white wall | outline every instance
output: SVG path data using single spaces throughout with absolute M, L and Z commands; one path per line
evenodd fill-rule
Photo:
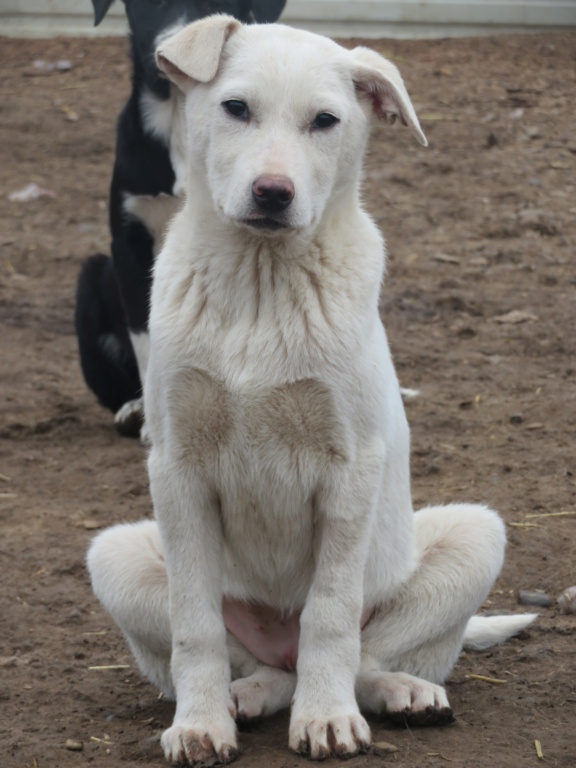
M 534 31 L 544 29 L 576 26 L 576 0 L 294 0 L 288 0 L 282 21 L 293 25 L 336 36 L 387 37 L 431 37 L 511 31 Z M 97 29 L 92 26 L 92 8 L 90 0 L 0 0 L 0 35 L 44 37 L 56 34 L 96 35 L 124 34 L 126 29 L 123 4 L 116 0 L 104 22 Z

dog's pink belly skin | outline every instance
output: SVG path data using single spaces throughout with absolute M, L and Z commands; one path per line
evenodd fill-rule
M 249 652 L 264 664 L 291 672 L 296 671 L 300 630 L 300 611 L 290 614 L 285 614 L 271 607 L 224 598 L 222 606 L 224 623 L 228 631 L 236 637 Z M 373 616 L 374 609 L 364 612 L 361 618 L 361 629 L 363 629 Z

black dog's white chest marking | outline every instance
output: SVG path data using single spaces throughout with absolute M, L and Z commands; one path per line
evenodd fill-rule
M 181 97 L 178 91 L 172 85 L 170 97 L 164 101 L 145 88 L 140 98 L 140 105 L 144 128 L 147 133 L 162 141 L 169 150 L 171 163 L 175 174 L 175 180 L 172 194 L 176 196 L 182 196 L 185 171 L 184 148 L 184 128 L 180 113 Z

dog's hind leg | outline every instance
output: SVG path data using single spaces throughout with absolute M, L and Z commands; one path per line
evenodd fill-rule
M 426 712 L 429 721 L 451 719 L 446 696 L 440 685 L 450 672 L 460 652 L 466 627 L 471 617 L 486 598 L 502 566 L 505 546 L 505 530 L 500 516 L 481 505 L 455 504 L 450 506 L 427 508 L 415 514 L 416 545 L 419 564 L 415 572 L 394 598 L 378 607 L 375 614 L 362 633 L 362 663 L 356 686 L 356 693 L 361 709 L 380 714 L 404 713 L 420 722 Z
M 283 709 L 289 708 L 296 686 L 297 679 L 296 674 L 265 665 L 259 664 L 251 675 L 234 680 L 231 684 L 231 693 L 236 709 L 236 719 L 240 721 L 271 715 Z
M 143 674 L 170 699 L 176 699 L 170 668 L 172 648 L 172 635 L 168 610 L 168 581 L 157 524 L 153 521 L 143 521 L 135 524 L 120 524 L 105 530 L 94 539 L 89 551 L 87 561 L 94 592 L 122 630 Z M 227 632 L 227 644 L 234 681 L 230 689 L 239 719 L 248 719 L 271 714 L 289 706 L 296 684 L 296 675 L 261 664 L 233 635 Z
M 172 645 L 172 635 L 168 610 L 168 583 L 157 524 L 153 521 L 145 521 L 135 524 L 120 524 L 105 530 L 95 538 L 88 553 L 87 562 L 94 592 L 114 619 L 126 637 L 143 674 L 169 698 L 174 699 L 175 695 L 170 668 Z
M 236 711 L 236 720 L 241 721 L 267 716 L 289 707 L 295 690 L 297 679 L 296 674 L 261 663 L 249 652 L 235 636 L 227 632 L 227 644 L 231 667 L 232 679 L 230 690 L 232 698 Z
M 78 280 L 75 313 L 75 327 L 78 339 L 81 367 L 86 382 L 103 406 L 115 412 L 124 403 L 140 396 L 141 386 L 135 354 L 127 331 L 125 317 L 111 258 L 98 254 L 91 257 L 84 263 Z

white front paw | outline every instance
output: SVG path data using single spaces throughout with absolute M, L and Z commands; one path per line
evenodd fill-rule
M 235 724 L 230 716 L 228 720 L 217 726 L 200 722 L 189 725 L 176 724 L 167 729 L 162 735 L 161 744 L 166 758 L 172 765 L 187 765 L 202 768 L 231 762 L 237 757 L 238 751 Z
M 371 740 L 370 728 L 364 719 L 357 710 L 352 712 L 336 711 L 328 716 L 313 717 L 309 716 L 299 716 L 294 710 L 290 725 L 289 746 L 294 751 L 318 760 L 323 760 L 330 756 L 351 757 L 361 752 L 365 752 L 370 748 Z
M 130 437 L 137 437 L 141 432 L 144 422 L 143 401 L 141 397 L 137 399 L 128 401 L 116 412 L 114 419 L 115 427 L 120 434 Z

